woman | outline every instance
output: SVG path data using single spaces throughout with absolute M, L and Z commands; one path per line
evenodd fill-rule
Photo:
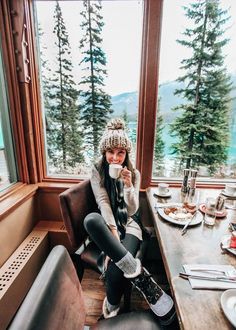
M 134 169 L 130 161 L 129 156 L 131 149 L 131 143 L 124 129 L 124 122 L 120 119 L 113 119 L 108 123 L 100 143 L 100 149 L 102 156 L 101 160 L 92 168 L 91 183 L 93 192 L 101 214 L 95 213 L 91 213 L 85 218 L 84 225 L 91 238 L 108 257 L 106 259 L 106 273 L 105 277 L 106 289 L 106 296 L 103 303 L 103 317 L 108 318 L 117 315 L 119 311 L 121 298 L 127 285 L 130 280 L 136 287 L 142 293 L 149 304 L 151 309 L 160 319 L 163 324 L 171 324 L 175 313 L 172 298 L 165 293 L 156 283 L 146 269 L 142 267 L 139 259 L 134 259 L 142 240 L 142 226 L 134 215 L 138 211 L 139 201 L 140 174 L 137 169 Z M 109 164 L 118 164 L 123 166 L 118 179 L 111 178 L 109 174 Z

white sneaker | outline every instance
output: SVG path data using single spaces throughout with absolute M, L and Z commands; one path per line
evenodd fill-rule
M 105 319 L 113 317 L 117 315 L 120 309 L 120 307 L 118 307 L 114 310 L 110 312 L 108 311 L 107 304 L 107 297 L 105 297 L 103 303 L 102 309 L 103 313 L 103 315 Z

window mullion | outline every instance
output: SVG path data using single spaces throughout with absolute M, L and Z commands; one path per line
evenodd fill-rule
M 156 116 L 157 100 L 158 74 L 160 41 L 161 21 L 162 14 L 163 0 L 145 0 L 144 16 L 143 37 L 142 52 L 140 88 L 139 107 L 138 133 L 137 142 L 137 167 L 141 173 L 141 189 L 145 189 L 150 185 L 152 173 L 152 169 L 153 149 L 154 145 Z

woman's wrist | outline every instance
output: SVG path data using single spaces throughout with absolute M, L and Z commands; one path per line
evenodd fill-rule
M 128 193 L 128 191 L 132 191 L 133 189 L 134 188 L 132 183 L 129 185 L 124 184 L 124 188 Z

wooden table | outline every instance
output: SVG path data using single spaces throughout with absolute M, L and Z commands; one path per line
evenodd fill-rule
M 198 263 L 201 264 L 230 264 L 236 267 L 236 256 L 228 252 L 223 254 L 220 245 L 222 236 L 230 233 L 228 226 L 230 221 L 236 222 L 236 210 L 227 210 L 227 217 L 223 218 L 218 218 L 214 227 L 210 228 L 202 223 L 193 227 L 190 227 L 184 236 L 181 235 L 181 227 L 177 225 L 170 223 L 158 216 L 154 206 L 156 202 L 181 202 L 180 188 L 171 188 L 171 198 L 156 198 L 153 195 L 157 188 L 149 188 L 147 191 L 147 197 L 153 216 L 155 230 L 160 247 L 165 268 L 175 302 L 181 328 L 186 330 L 199 329 L 215 329 L 213 330 L 233 329 L 233 327 L 227 319 L 221 309 L 220 302 L 220 298 L 223 292 L 222 290 L 192 289 L 188 280 L 179 277 L 179 272 L 183 271 L 182 265 Z M 221 191 L 214 189 L 199 189 L 200 195 L 200 201 L 204 202 L 207 196 L 217 197 Z

